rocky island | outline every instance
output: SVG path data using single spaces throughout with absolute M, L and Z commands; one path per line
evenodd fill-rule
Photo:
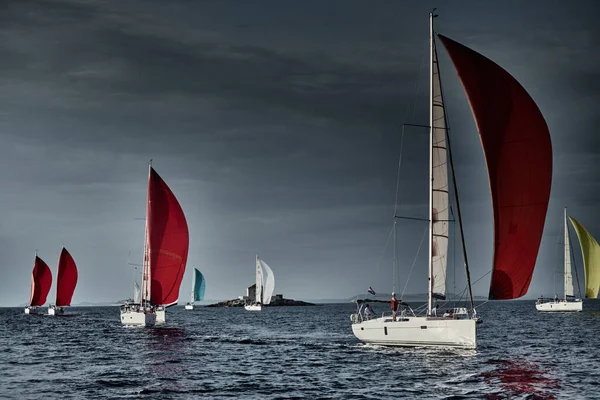
M 272 297 L 272 299 L 268 307 L 291 306 L 315 306 L 315 304 L 296 300 L 283 298 L 280 294 Z M 238 298 L 224 301 L 208 305 L 205 307 L 243 307 L 247 299 L 243 298 Z

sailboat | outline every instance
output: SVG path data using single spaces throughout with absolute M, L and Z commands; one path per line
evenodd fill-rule
M 186 267 L 189 244 L 189 234 L 185 216 L 178 201 L 168 186 L 149 163 L 148 192 L 147 201 L 141 300 L 139 304 L 126 304 L 121 307 L 121 322 L 125 325 L 151 326 L 165 322 L 165 311 L 167 307 L 177 304 L 180 286 Z
M 572 273 L 571 252 L 567 219 L 567 209 L 565 206 L 564 211 L 564 295 L 562 299 L 559 299 L 556 295 L 554 299 L 545 299 L 541 296 L 536 303 L 536 308 L 538 311 L 549 312 L 581 312 L 583 303 L 580 298 L 574 298 L 574 289 Z
M 185 310 L 194 310 L 196 300 L 197 301 L 202 301 L 204 298 L 206 283 L 203 275 L 198 269 L 194 268 L 193 272 L 194 272 L 193 282 L 191 295 L 190 300 L 185 306 Z
M 55 304 L 50 304 L 48 308 L 48 315 L 61 315 L 65 313 L 63 307 L 70 306 L 73 294 L 77 283 L 78 273 L 76 265 L 70 253 L 63 246 L 58 262 L 57 285 L 56 300 Z
M 552 148 L 548 128 L 540 111 L 523 87 L 507 72 L 489 59 L 461 44 L 442 35 L 437 35 L 449 54 L 467 95 L 480 137 L 486 160 L 491 192 L 494 221 L 494 250 L 489 298 L 498 300 L 518 298 L 526 294 L 534 269 L 544 226 L 550 193 L 552 174 Z M 365 301 L 357 302 L 357 313 L 351 315 L 353 333 L 360 340 L 367 343 L 395 346 L 429 346 L 473 349 L 477 347 L 477 317 L 473 302 L 468 261 L 458 191 L 454 169 L 433 24 L 435 16 L 433 10 L 429 15 L 430 63 L 429 124 L 425 126 L 429 131 L 429 210 L 427 219 L 429 244 L 428 259 L 428 299 L 426 315 L 418 315 L 400 299 L 402 307 L 398 318 L 387 316 L 370 319 L 363 310 Z M 449 230 L 449 171 L 453 187 L 469 296 L 469 306 L 451 310 L 440 317 L 437 312 L 437 301 L 446 299 L 446 271 Z M 394 215 L 394 228 L 399 216 Z
M 38 257 L 36 252 L 34 263 L 34 266 L 32 274 L 30 300 L 29 305 L 25 307 L 24 314 L 39 314 L 39 309 L 46 301 L 48 293 L 49 293 L 52 281 L 52 276 L 51 271 L 47 264 L 42 259 Z
M 261 311 L 263 305 L 267 305 L 270 303 L 274 290 L 274 274 L 270 267 L 256 255 L 256 282 L 254 302 L 246 304 L 244 306 L 247 311 Z

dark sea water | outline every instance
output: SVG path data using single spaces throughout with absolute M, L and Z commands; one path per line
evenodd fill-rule
M 273 307 L 256 314 L 237 308 L 201 308 L 192 312 L 175 307 L 168 310 L 166 326 L 159 328 L 126 328 L 120 325 L 118 307 L 69 308 L 68 312 L 76 315 L 68 317 L 26 316 L 21 308 L 0 308 L 0 397 L 20 399 L 55 398 L 230 398 L 253 399 L 328 398 L 343 399 L 418 398 L 512 398 L 532 399 L 561 398 L 600 398 L 600 302 L 587 300 L 581 313 L 561 314 L 537 313 L 533 301 L 489 302 L 478 309 L 485 322 L 478 326 L 478 349 L 474 351 L 413 348 L 389 348 L 361 344 L 352 334 L 349 315 L 356 310 L 352 304 L 335 304 L 312 307 Z

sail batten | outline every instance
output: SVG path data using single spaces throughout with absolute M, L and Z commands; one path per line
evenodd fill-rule
M 597 298 L 600 287 L 600 246 L 594 237 L 577 221 L 573 217 L 569 217 L 578 237 L 583 257 L 586 289 L 585 296 L 587 298 Z
M 466 92 L 480 137 L 485 156 L 489 178 L 494 220 L 494 247 L 492 276 L 489 295 L 490 299 L 514 299 L 526 294 L 530 284 L 540 245 L 549 201 L 552 177 L 552 147 L 548 127 L 538 107 L 526 91 L 509 73 L 492 61 L 465 46 L 446 37 L 438 35 L 448 52 Z
M 60 307 L 65 306 L 70 306 L 77 282 L 78 278 L 78 271 L 74 260 L 69 252 L 63 247 L 60 255 L 58 264 L 57 283 L 56 306 Z
M 164 181 L 152 167 L 150 167 L 148 194 L 147 229 L 147 235 L 148 271 L 150 275 L 150 300 L 153 305 L 162 305 L 167 306 L 176 304 L 178 300 L 180 287 L 186 267 L 189 244 L 189 233 L 186 219 L 182 209 L 177 199 Z
M 45 305 L 52 281 L 52 274 L 50 269 L 44 261 L 36 255 L 34 263 L 34 267 L 32 273 L 31 287 L 30 304 L 33 307 Z

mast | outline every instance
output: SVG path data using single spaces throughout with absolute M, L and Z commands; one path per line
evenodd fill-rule
M 143 272 L 142 293 L 142 297 L 141 301 L 142 305 L 150 299 L 150 285 L 151 281 L 150 272 L 150 265 L 148 243 L 148 233 L 149 211 L 150 194 L 148 190 L 146 211 L 145 226 L 144 248 L 143 263 Z M 150 187 L 151 172 L 152 164 L 152 160 L 150 160 L 148 167 L 148 188 Z
M 430 141 L 429 148 L 429 212 L 428 216 L 429 222 L 429 233 L 428 237 L 429 241 L 428 264 L 428 302 L 427 315 L 431 315 L 431 311 L 433 306 L 433 225 L 433 72 L 434 74 L 433 65 L 433 21 L 435 8 L 429 13 L 429 25 L 430 29 L 429 34 L 430 59 L 429 61 L 430 73 L 429 77 L 430 87 L 429 112 L 429 125 L 430 133 L 429 137 Z
M 396 229 L 396 225 L 397 221 L 394 217 L 393 226 L 393 291 L 395 294 L 396 290 L 397 274 L 397 260 Z

